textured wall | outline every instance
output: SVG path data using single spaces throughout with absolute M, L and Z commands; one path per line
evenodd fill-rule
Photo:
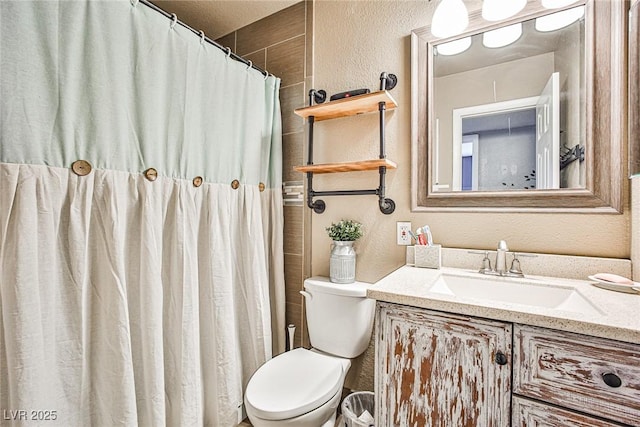
M 437 242 L 449 247 L 478 248 L 495 248 L 499 240 L 505 239 L 512 250 L 521 251 L 623 258 L 630 257 L 628 196 L 624 215 L 500 213 L 412 213 L 410 209 L 410 31 L 428 24 L 435 2 L 417 1 L 317 1 L 316 6 L 316 23 L 315 38 L 315 63 L 314 76 L 317 89 L 325 89 L 329 94 L 352 88 L 365 87 L 377 89 L 380 71 L 392 72 L 398 76 L 399 84 L 392 92 L 400 107 L 387 116 L 387 156 L 399 163 L 399 169 L 387 172 L 388 194 L 397 204 L 396 212 L 389 216 L 381 215 L 374 196 L 326 198 L 327 210 L 323 215 L 312 215 L 312 274 L 328 275 L 329 241 L 324 230 L 332 221 L 351 217 L 364 223 L 366 235 L 357 243 L 358 260 L 357 280 L 374 282 L 403 263 L 403 248 L 395 246 L 395 221 L 412 220 L 414 227 L 429 223 Z M 353 160 L 377 157 L 377 114 L 317 123 L 314 145 L 316 162 Z M 377 174 L 370 172 L 318 176 L 313 185 L 318 190 L 338 188 L 369 188 L 377 186 Z

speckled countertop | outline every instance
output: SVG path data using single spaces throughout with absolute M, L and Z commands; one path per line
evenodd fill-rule
M 640 344 L 640 295 L 615 292 L 598 288 L 588 281 L 527 275 L 526 280 L 541 286 L 557 287 L 573 287 L 587 300 L 598 309 L 587 313 L 489 300 L 490 297 L 479 299 L 448 295 L 429 291 L 430 287 L 442 273 L 473 278 L 488 278 L 474 270 L 445 267 L 439 270 L 413 267 L 406 265 L 393 272 L 370 287 L 367 296 L 376 300 L 453 313 L 536 326 L 606 338 L 632 343 Z M 499 281 L 507 282 L 520 279 L 504 278 L 489 276 Z

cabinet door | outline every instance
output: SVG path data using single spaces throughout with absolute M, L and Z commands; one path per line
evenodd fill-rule
M 512 329 L 510 324 L 379 302 L 377 311 L 376 350 L 376 419 L 379 426 L 445 427 L 480 426 L 487 427 L 510 426 L 511 354 Z M 500 351 L 505 357 L 500 364 L 495 361 L 501 358 Z

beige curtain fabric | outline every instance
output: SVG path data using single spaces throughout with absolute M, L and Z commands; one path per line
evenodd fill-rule
M 65 168 L 2 163 L 0 171 L 0 407 L 9 410 L 29 408 L 55 411 L 58 419 L 46 425 L 77 426 L 201 426 L 235 426 L 244 386 L 253 372 L 271 355 L 271 319 L 269 299 L 270 260 L 267 255 L 273 235 L 268 208 L 281 205 L 279 192 L 241 185 L 236 191 L 228 185 L 204 184 L 196 189 L 190 181 L 159 178 L 155 182 L 124 172 L 97 170 L 81 178 Z
M 1 1 L 0 15 L 0 413 L 14 419 L 0 419 L 0 425 L 101 426 L 235 426 L 246 383 L 253 372 L 273 354 L 285 349 L 284 298 L 281 117 L 278 97 L 280 81 L 226 57 L 225 53 L 140 2 L 127 0 L 91 1 Z M 82 158 L 94 167 L 87 176 L 74 175 L 69 166 Z M 22 410 L 49 411 L 47 420 L 18 419 Z M 153 166 L 159 173 L 156 181 L 147 181 L 142 172 Z M 198 175 L 205 182 L 197 188 L 191 181 Z

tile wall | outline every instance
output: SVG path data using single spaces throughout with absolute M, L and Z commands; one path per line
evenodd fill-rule
M 304 120 L 292 113 L 295 109 L 306 105 L 306 94 L 311 87 L 312 80 L 313 14 L 313 1 L 309 0 L 299 3 L 240 29 L 217 40 L 221 45 L 230 47 L 235 53 L 251 61 L 256 65 L 281 79 L 280 97 L 283 125 L 283 180 L 286 186 L 299 187 L 303 185 L 304 174 L 293 171 L 293 166 L 304 164 L 306 154 L 305 145 Z M 285 276 L 286 298 L 286 323 L 296 325 L 295 346 L 309 346 L 308 336 L 306 330 L 303 301 L 298 291 L 302 290 L 304 277 L 308 277 L 310 269 L 310 258 L 304 254 L 305 242 L 305 224 L 309 224 L 310 210 L 304 206 L 302 199 L 286 202 L 284 209 L 285 220 L 284 228 Z

